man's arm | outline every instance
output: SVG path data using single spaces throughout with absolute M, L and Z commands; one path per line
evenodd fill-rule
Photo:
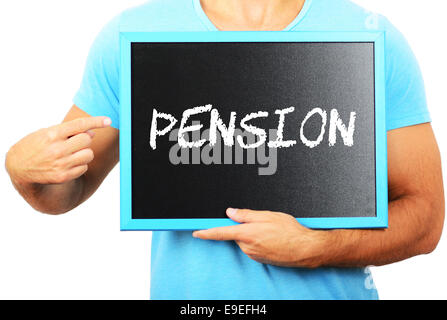
M 393 130 L 388 133 L 388 163 L 389 197 L 389 229 L 373 231 L 348 230 L 335 230 L 330 233 L 334 243 L 332 255 L 325 264 L 340 266 L 384 265 L 402 260 L 416 255 L 430 253 L 435 249 L 441 236 L 444 222 L 444 196 L 440 155 L 432 129 L 429 124 L 414 126 Z
M 352 267 L 389 264 L 421 254 L 429 253 L 434 250 L 440 238 L 444 220 L 444 199 L 440 155 L 430 123 L 389 131 L 388 136 L 389 221 L 389 228 L 377 230 L 333 230 L 329 231 L 311 230 L 302 226 L 290 215 L 274 212 L 258 212 L 250 210 L 227 210 L 228 216 L 241 224 L 236 226 L 217 228 L 194 232 L 195 237 L 212 240 L 235 240 L 247 255 L 259 262 L 291 267 L 308 267 L 335 266 Z
M 92 117 L 74 105 L 68 113 L 62 124 L 40 130 L 29 135 L 21 140 L 10 149 L 6 158 L 6 168 L 15 187 L 28 203 L 37 210 L 45 213 L 54 214 L 65 213 L 78 206 L 92 195 L 119 160 L 119 130 L 110 127 L 109 119 L 105 117 Z

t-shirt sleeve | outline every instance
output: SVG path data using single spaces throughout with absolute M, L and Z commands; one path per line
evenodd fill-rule
M 79 89 L 73 99 L 74 104 L 82 110 L 92 116 L 107 116 L 111 118 L 113 127 L 119 128 L 119 20 L 119 16 L 108 23 L 97 36 L 90 50 L 87 60 L 81 84 Z
M 431 121 L 430 115 L 427 106 L 426 97 L 423 79 L 418 63 L 414 54 L 404 36 L 390 23 L 386 21 L 387 25 L 386 34 L 386 122 L 388 130 L 429 122 Z

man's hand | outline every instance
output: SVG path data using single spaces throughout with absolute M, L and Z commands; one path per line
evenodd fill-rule
M 227 213 L 228 217 L 241 224 L 233 226 L 223 227 L 193 232 L 193 236 L 205 240 L 235 241 L 244 253 L 254 260 L 263 263 L 288 267 L 301 267 L 314 268 L 320 266 L 320 258 L 325 250 L 327 238 L 325 231 L 317 231 L 306 228 L 299 224 L 293 216 L 284 213 L 265 211 L 256 211 L 245 209 L 234 209 L 228 208 Z
M 90 148 L 94 134 L 93 129 L 104 128 L 110 126 L 111 120 L 106 117 L 87 117 L 73 120 L 52 127 L 39 130 L 29 135 L 24 138 L 11 148 L 7 155 L 6 164 L 7 169 L 10 174 L 13 181 L 20 184 L 59 184 L 76 179 L 85 173 L 88 169 L 88 164 L 93 160 L 94 156 L 93 152 Z
M 25 200 L 35 209 L 41 212 L 51 214 L 61 214 L 69 211 L 78 206 L 92 195 L 113 167 L 117 164 L 119 156 L 119 131 L 111 126 L 111 120 L 107 117 L 92 117 L 74 105 L 66 116 L 62 124 L 39 130 L 29 135 L 11 147 L 6 157 L 6 168 L 15 187 Z
M 235 240 L 246 254 L 257 261 L 274 265 L 296 267 L 362 267 L 372 265 L 386 265 L 418 255 L 430 253 L 435 249 L 441 236 L 444 222 L 444 196 L 440 155 L 430 123 L 413 126 L 388 131 L 388 179 L 389 185 L 388 228 L 371 230 L 351 229 L 339 229 L 327 231 L 314 231 L 303 227 L 291 216 L 285 214 L 272 212 L 257 212 L 249 210 L 228 210 L 229 217 L 243 224 L 234 226 L 195 232 L 194 235 L 202 239 L 221 240 Z

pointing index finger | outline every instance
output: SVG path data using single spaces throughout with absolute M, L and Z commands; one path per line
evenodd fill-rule
M 202 230 L 193 232 L 193 237 L 198 238 L 204 240 L 229 241 L 234 240 L 236 241 L 241 240 L 242 234 L 240 233 L 244 230 L 243 225 L 235 225 L 231 226 L 220 227 L 204 230 Z
M 104 128 L 111 125 L 111 119 L 107 117 L 103 116 L 97 117 L 88 117 L 75 119 L 61 124 L 60 131 L 63 136 L 66 137 L 72 136 L 81 133 L 85 132 L 92 129 Z

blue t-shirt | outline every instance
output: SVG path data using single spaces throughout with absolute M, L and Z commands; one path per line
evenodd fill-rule
M 151 299 L 158 299 L 377 299 L 378 295 L 371 278 L 368 268 L 326 268 L 312 269 L 280 267 L 258 263 L 247 257 L 234 242 L 207 241 L 193 238 L 191 232 L 154 232 L 152 240 L 151 276 Z M 284 31 L 343 31 L 384 30 L 386 34 L 386 111 L 388 130 L 428 122 L 430 118 L 427 108 L 423 80 L 416 60 L 406 40 L 386 18 L 367 11 L 348 0 L 307 0 L 301 12 Z M 98 36 L 91 48 L 81 86 L 74 99 L 76 105 L 92 116 L 106 115 L 112 119 L 112 125 L 119 129 L 119 31 L 218 31 L 203 11 L 199 0 L 155 0 L 124 12 L 108 23 Z

